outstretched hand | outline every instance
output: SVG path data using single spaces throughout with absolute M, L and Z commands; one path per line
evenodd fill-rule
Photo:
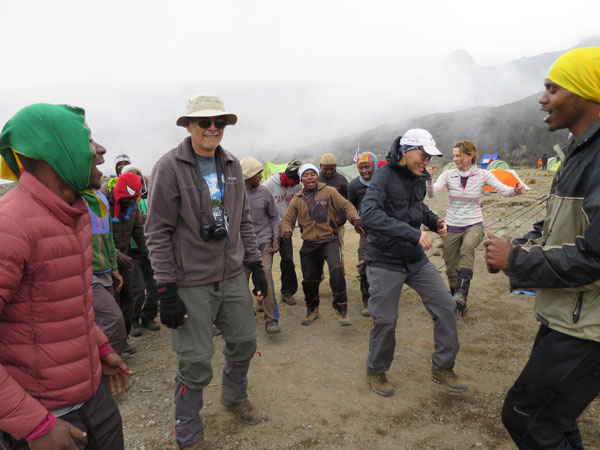
M 518 181 L 517 182 L 515 186 L 515 191 L 517 195 L 521 195 L 526 193 L 526 189 L 524 185 Z
M 111 393 L 117 392 L 119 394 L 124 390 L 128 390 L 129 388 L 128 376 L 133 374 L 128 368 L 126 364 L 117 353 L 114 352 L 107 355 L 101 360 L 103 373 L 108 377 L 109 385 Z

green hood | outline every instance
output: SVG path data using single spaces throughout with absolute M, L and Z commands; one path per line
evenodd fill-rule
M 3 159 L 2 177 L 20 177 L 20 168 L 15 154 L 21 154 L 30 158 L 47 162 L 68 185 L 79 192 L 84 191 L 88 186 L 93 154 L 90 145 L 89 130 L 85 124 L 85 111 L 81 108 L 63 105 L 39 104 L 27 106 L 16 113 L 5 125 L 0 136 L 0 154 Z

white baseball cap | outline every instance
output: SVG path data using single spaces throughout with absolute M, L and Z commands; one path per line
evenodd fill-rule
M 402 146 L 404 145 L 418 147 L 422 147 L 427 154 L 433 156 L 443 156 L 442 152 L 437 149 L 435 142 L 433 138 L 429 132 L 423 129 L 410 129 L 403 135 L 400 141 L 399 145 Z

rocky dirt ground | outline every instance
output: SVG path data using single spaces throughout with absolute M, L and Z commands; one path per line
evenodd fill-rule
M 339 327 L 330 305 L 331 297 L 327 279 L 322 283 L 320 317 L 312 326 L 300 325 L 304 312 L 301 291 L 296 296 L 299 303 L 293 307 L 280 303 L 282 334 L 272 336 L 265 334 L 261 315 L 257 316 L 258 350 L 250 369 L 249 396 L 263 414 L 263 421 L 253 428 L 240 424 L 219 403 L 223 340 L 215 337 L 214 380 L 206 390 L 206 405 L 201 414 L 205 423 L 207 439 L 220 449 L 473 449 L 513 449 L 514 445 L 501 424 L 500 413 L 504 396 L 527 359 L 537 327 L 532 311 L 533 296 L 510 294 L 506 276 L 487 274 L 483 257 L 483 245 L 476 252 L 477 265 L 467 315 L 458 322 L 461 347 L 455 370 L 470 383 L 470 392 L 461 396 L 451 394 L 430 379 L 430 355 L 433 349 L 431 320 L 414 291 L 407 289 L 402 295 L 397 333 L 396 358 L 388 375 L 396 390 L 392 398 L 384 398 L 373 393 L 364 380 L 370 320 L 359 315 L 361 305 L 359 285 L 354 273 L 358 236 L 348 227 L 344 249 L 353 327 Z M 135 373 L 130 391 L 118 398 L 123 417 L 127 449 L 173 449 L 173 393 L 175 358 L 170 348 L 169 331 L 164 329 L 132 340 L 138 351 L 128 362 Z M 533 190 L 518 198 L 504 198 L 496 194 L 486 194 L 484 205 L 487 228 L 501 235 L 517 237 L 529 229 L 530 224 L 543 215 L 542 197 L 547 194 L 552 174 L 533 170 L 519 170 L 520 175 Z M 595 401 L 579 420 L 586 448 L 600 448 L 599 404 Z M 444 214 L 447 197 L 443 195 L 427 203 L 438 214 Z M 436 267 L 443 268 L 439 238 L 429 255 Z M 300 237 L 294 234 L 295 250 L 299 249 Z M 275 279 L 279 278 L 278 266 L 273 268 Z
M 201 412 L 208 440 L 221 449 L 513 449 L 514 445 L 501 424 L 500 413 L 504 396 L 526 362 L 537 328 L 533 313 L 533 296 L 509 294 L 507 278 L 503 274 L 489 275 L 484 264 L 482 245 L 476 252 L 476 270 L 469 301 L 469 312 L 458 324 L 461 348 L 455 369 L 471 386 L 466 395 L 453 395 L 430 379 L 430 357 L 433 347 L 431 319 L 414 291 L 406 289 L 401 298 L 397 334 L 396 357 L 388 376 L 395 387 L 395 396 L 387 398 L 374 394 L 364 380 L 365 364 L 371 320 L 359 316 L 361 304 L 359 286 L 355 271 L 358 237 L 349 226 L 344 247 L 352 327 L 339 327 L 331 306 L 331 295 L 326 277 L 321 287 L 320 318 L 309 327 L 299 324 L 305 312 L 301 291 L 296 296 L 299 304 L 291 306 L 280 303 L 282 334 L 266 335 L 261 315 L 256 317 L 258 330 L 258 351 L 252 363 L 249 376 L 249 396 L 264 416 L 262 422 L 252 428 L 241 424 L 219 404 L 221 370 L 223 362 L 221 337 L 215 337 L 214 379 L 205 392 L 205 407 Z M 117 399 L 123 418 L 127 450 L 160 450 L 174 448 L 173 394 L 175 359 L 170 346 L 169 330 L 163 329 L 131 340 L 138 352 L 127 361 L 134 373 L 130 390 Z M 534 221 L 543 216 L 542 197 L 547 194 L 552 174 L 533 170 L 519 170 L 520 175 L 532 190 L 522 197 L 504 198 L 496 194 L 486 194 L 484 204 L 486 227 L 498 234 L 515 237 L 522 235 Z M 600 404 L 596 401 L 581 415 L 580 424 L 586 449 L 600 448 Z M 440 243 L 438 238 L 428 255 L 443 274 Z M 432 210 L 443 216 L 448 197 L 442 195 L 428 203 Z M 294 235 L 295 251 L 300 247 L 300 236 Z M 274 278 L 280 279 L 277 256 Z

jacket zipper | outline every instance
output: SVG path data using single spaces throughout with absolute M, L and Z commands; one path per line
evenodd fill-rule
M 581 315 L 581 311 L 582 303 L 584 293 L 582 290 L 578 295 L 574 310 L 573 311 L 573 322 L 574 324 L 578 323 L 579 320 Z

